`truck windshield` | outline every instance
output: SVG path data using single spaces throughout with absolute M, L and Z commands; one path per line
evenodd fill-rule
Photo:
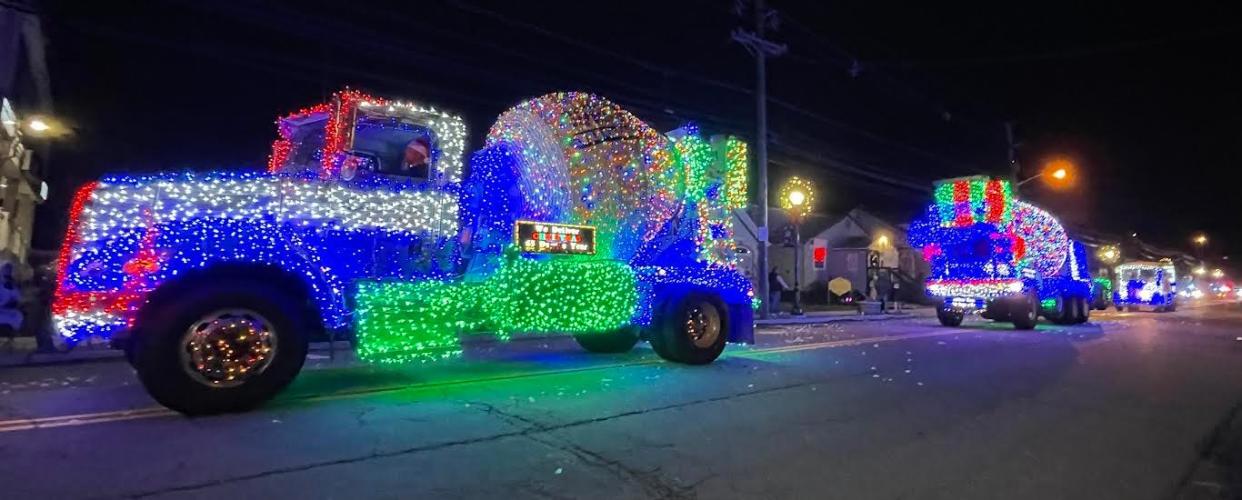
M 1140 270 L 1132 270 L 1125 272 L 1122 279 L 1129 280 L 1133 280 L 1150 281 L 1156 279 L 1156 270 L 1152 269 L 1144 269 Z
M 439 154 L 434 135 L 428 127 L 391 117 L 377 116 L 362 116 L 357 121 L 354 140 L 354 151 L 372 155 L 377 163 L 376 171 L 383 174 L 404 176 L 425 179 L 429 178 Z

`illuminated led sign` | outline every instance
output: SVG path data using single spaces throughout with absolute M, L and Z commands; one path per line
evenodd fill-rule
M 595 227 L 530 221 L 517 221 L 515 225 L 515 243 L 523 252 L 532 253 L 594 255 L 596 251 L 595 242 Z

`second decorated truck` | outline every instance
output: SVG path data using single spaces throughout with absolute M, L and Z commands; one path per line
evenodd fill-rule
M 943 326 L 959 326 L 967 313 L 978 313 L 988 319 L 1011 322 L 1018 329 L 1033 329 L 1040 315 L 1058 324 L 1082 323 L 1088 320 L 1093 289 L 1086 251 L 1082 244 L 1069 238 L 1063 226 L 1049 213 L 1015 197 L 1009 181 L 981 176 L 939 180 L 934 187 L 934 201 L 910 226 L 908 236 L 911 246 L 920 249 L 930 268 L 925 291 L 937 300 L 937 318 Z
M 752 343 L 754 295 L 749 281 L 735 268 L 730 211 L 746 205 L 747 145 L 734 137 L 703 138 L 693 126 L 662 134 L 607 99 L 585 93 L 554 93 L 525 101 L 503 113 L 488 132 L 484 147 L 466 160 L 467 129 L 459 116 L 421 103 L 385 99 L 346 89 L 324 103 L 281 117 L 267 170 L 109 176 L 80 188 L 71 204 L 71 221 L 59 256 L 60 272 L 53 305 L 55 325 L 68 340 L 106 337 L 125 352 L 147 390 L 160 403 L 187 414 L 245 410 L 273 397 L 301 370 L 311 339 L 352 335 L 361 359 L 377 362 L 436 360 L 460 355 L 459 336 L 486 331 L 502 337 L 532 333 L 570 333 L 589 352 L 623 352 L 645 339 L 665 359 L 691 364 L 711 363 L 729 342 Z

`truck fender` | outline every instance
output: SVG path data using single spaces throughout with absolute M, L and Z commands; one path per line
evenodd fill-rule
M 161 240 L 157 247 L 165 250 L 161 258 L 163 264 L 147 279 L 157 286 L 186 274 L 220 266 L 258 266 L 279 270 L 288 275 L 295 276 L 305 284 L 309 297 L 317 307 L 325 328 L 340 328 L 349 325 L 349 314 L 345 299 L 346 287 L 340 278 L 330 273 L 325 265 L 297 244 L 297 239 L 288 229 L 263 221 L 200 219 L 164 224 L 156 228 Z M 224 230 L 235 236 L 218 237 Z

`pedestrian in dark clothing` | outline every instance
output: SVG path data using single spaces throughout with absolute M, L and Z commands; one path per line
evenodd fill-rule
M 780 306 L 781 294 L 787 287 L 785 282 L 775 268 L 772 268 L 768 276 L 769 290 L 770 310 L 775 313 L 779 312 Z
M 890 273 L 886 271 L 878 272 L 876 284 L 876 291 L 881 304 L 881 311 L 886 311 L 887 302 L 890 302 L 893 289 L 893 282 Z

